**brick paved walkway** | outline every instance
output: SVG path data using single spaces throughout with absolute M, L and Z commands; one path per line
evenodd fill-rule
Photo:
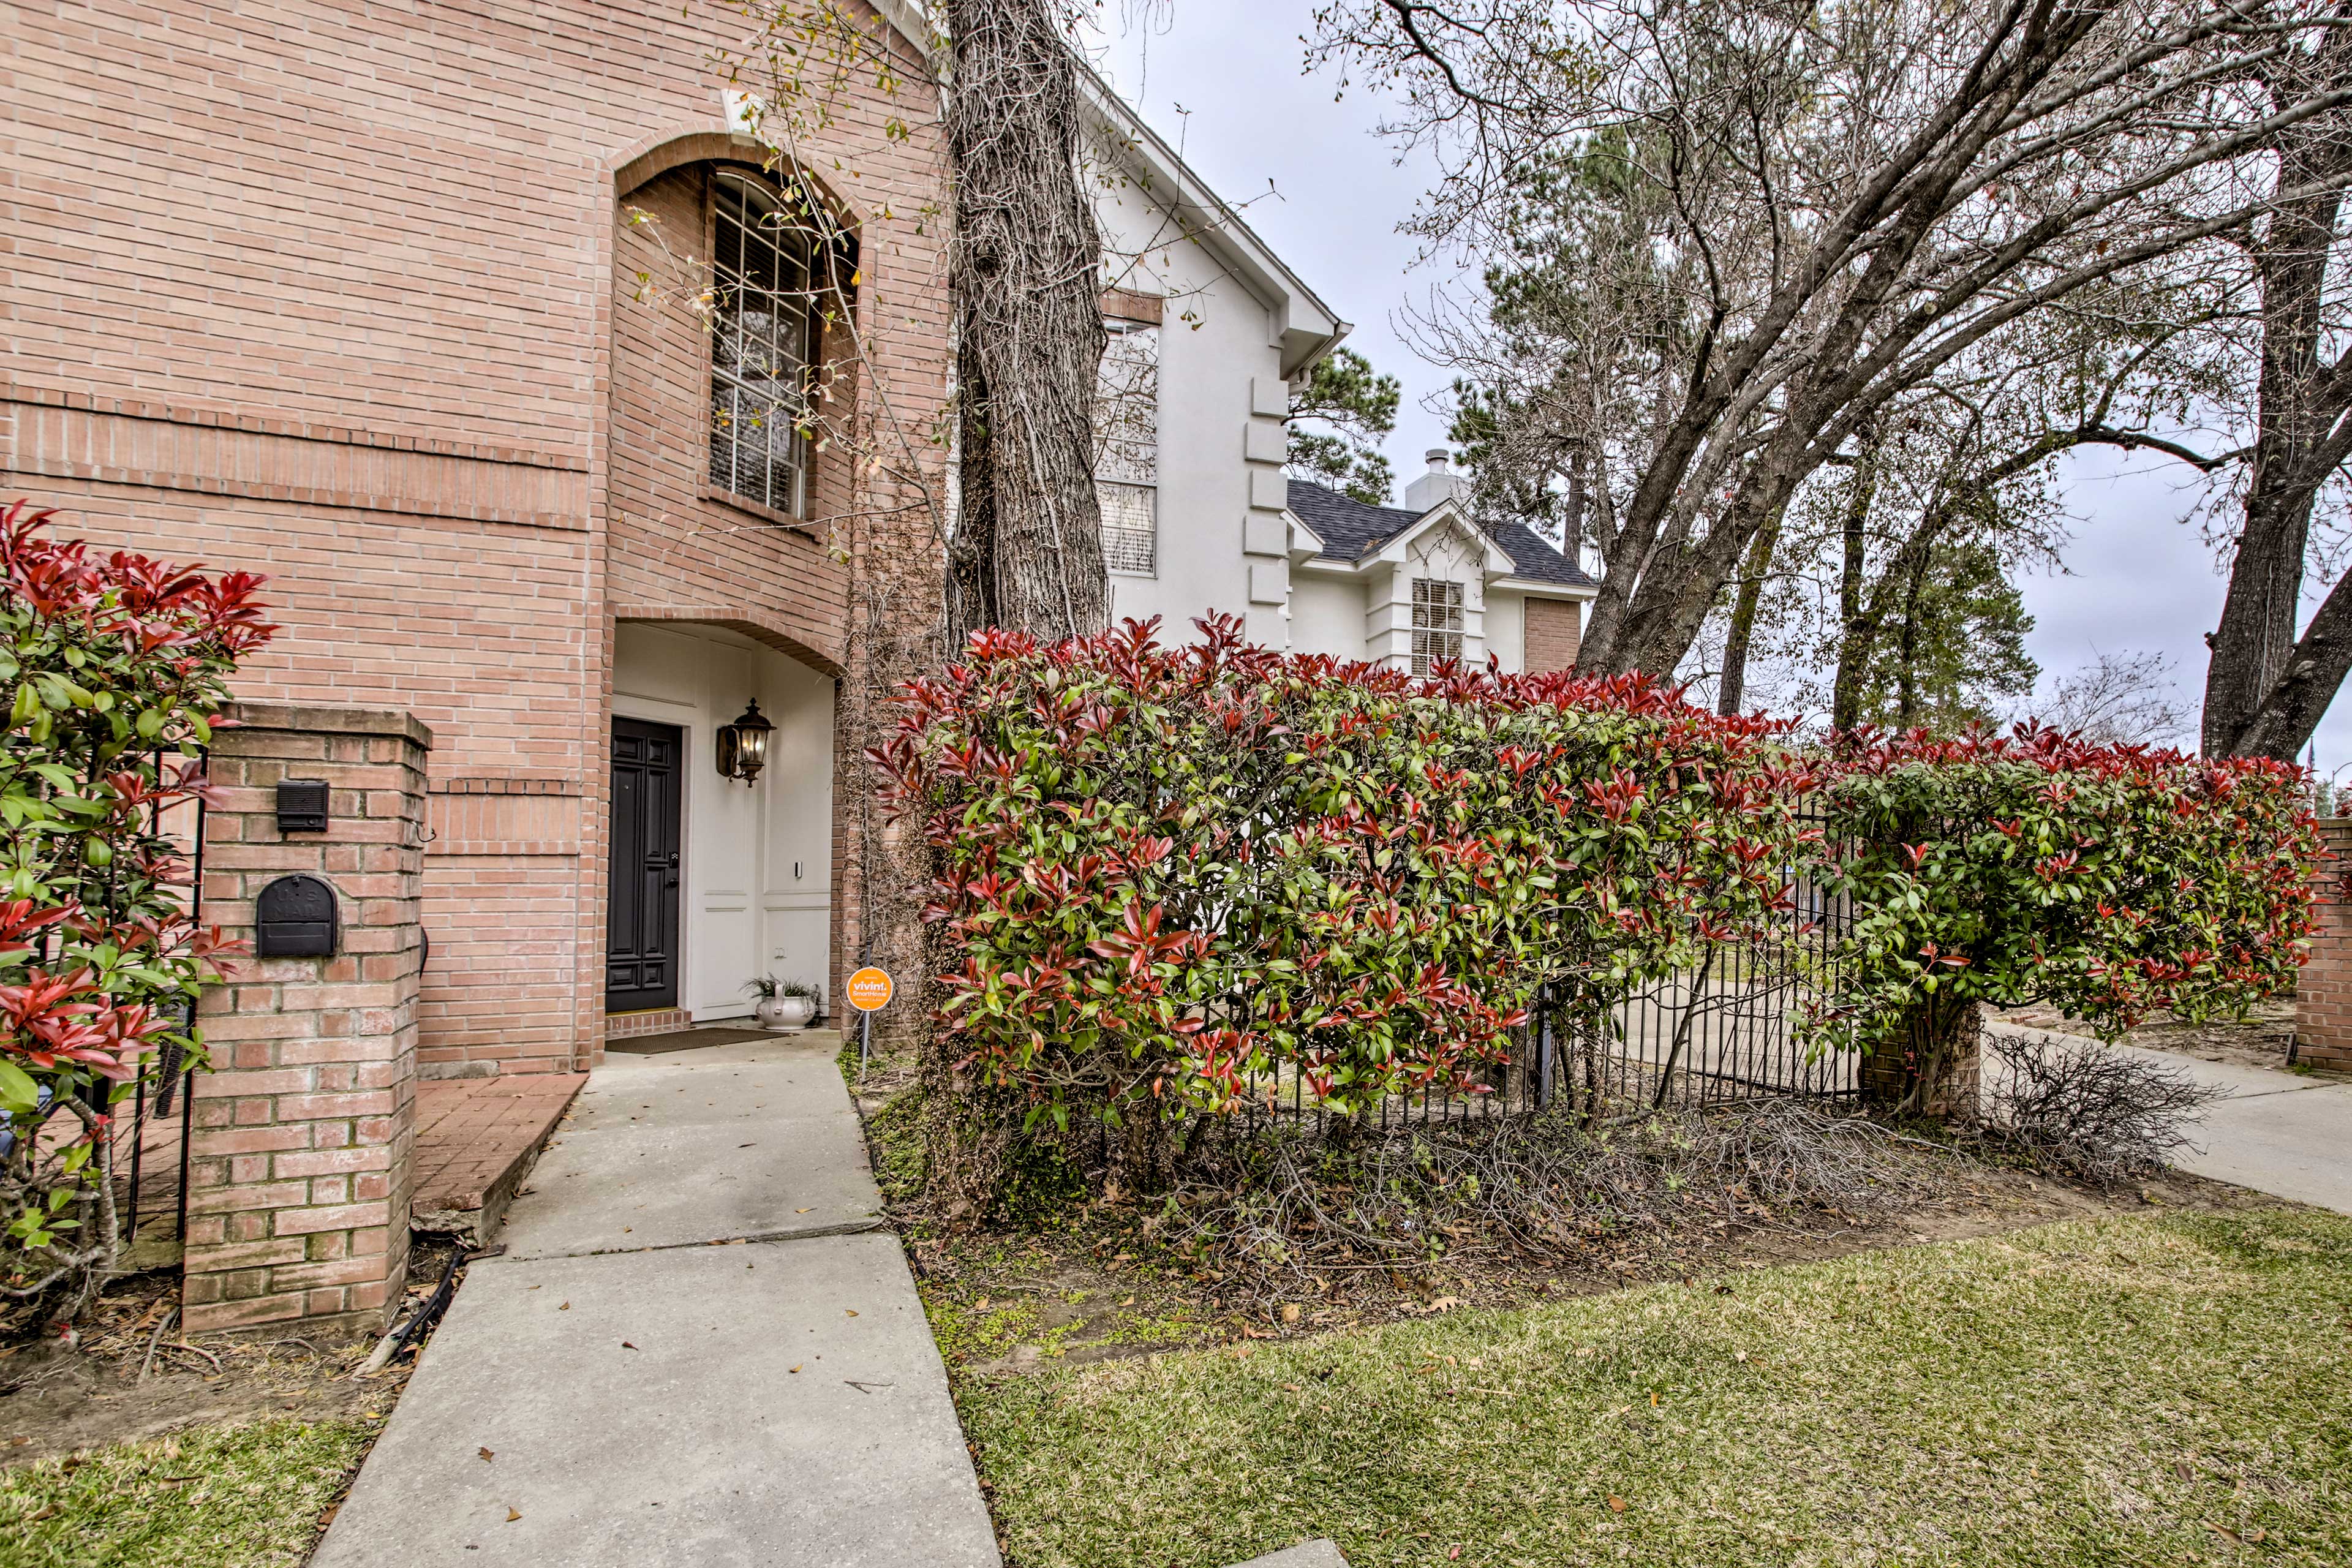
M 420 1215 L 475 1214 L 490 1205 L 502 1208 L 514 1182 L 587 1079 L 585 1074 L 514 1074 L 485 1079 L 430 1080 L 418 1084 L 414 1209 Z

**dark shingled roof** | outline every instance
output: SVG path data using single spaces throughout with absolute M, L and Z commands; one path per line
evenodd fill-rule
M 1318 558 L 1354 563 L 1373 553 L 1423 518 L 1426 512 L 1360 502 L 1328 487 L 1294 479 L 1287 482 L 1288 510 L 1324 542 Z M 1592 579 L 1523 525 L 1514 521 L 1473 522 L 1512 561 L 1517 576 L 1564 586 L 1593 586 Z

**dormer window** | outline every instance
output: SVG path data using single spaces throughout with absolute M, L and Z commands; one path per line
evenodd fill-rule
M 711 385 L 710 480 L 714 487 L 793 518 L 804 515 L 808 441 L 804 434 L 814 344 L 814 249 L 807 222 L 794 219 L 776 193 L 752 178 L 724 171 L 717 175 Z
M 1464 602 L 1462 584 L 1452 581 L 1415 577 L 1412 581 L 1412 674 L 1426 678 L 1437 663 L 1445 660 L 1461 661 L 1464 650 Z

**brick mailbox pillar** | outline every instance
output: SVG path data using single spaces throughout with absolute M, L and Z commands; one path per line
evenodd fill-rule
M 404 1281 L 412 1186 L 417 1007 L 424 941 L 419 924 L 428 730 L 405 712 L 255 703 L 237 705 L 215 738 L 208 773 L 218 793 L 205 817 L 203 918 L 249 946 L 204 1001 L 201 1020 L 215 1070 L 197 1076 L 184 1270 L 184 1318 L 190 1330 L 365 1333 L 381 1328 Z M 320 942 L 320 882 L 332 891 L 336 926 L 331 956 L 265 956 L 270 947 Z M 324 783 L 324 822 L 300 815 L 319 804 L 317 790 L 278 788 L 285 779 Z M 268 942 L 259 928 L 264 914 L 275 916 Z
M 2352 898 L 2347 898 L 2347 873 L 2352 873 L 2352 817 L 2323 820 L 2319 826 L 2325 847 L 2335 858 L 2323 863 L 2315 873 L 2315 931 L 2310 958 L 2297 977 L 2294 1038 L 2297 1063 L 2352 1071 Z

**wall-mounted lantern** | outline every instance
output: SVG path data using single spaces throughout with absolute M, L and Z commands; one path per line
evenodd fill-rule
M 717 767 L 723 777 L 749 784 L 754 782 L 765 765 L 770 737 L 775 726 L 760 713 L 755 699 L 740 717 L 717 730 Z

